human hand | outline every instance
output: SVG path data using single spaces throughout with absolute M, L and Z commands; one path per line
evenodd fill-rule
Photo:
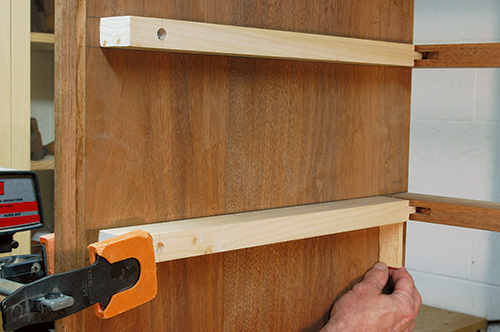
M 385 263 L 378 263 L 367 272 L 361 282 L 356 285 L 336 302 L 331 312 L 331 318 L 321 332 L 349 332 L 353 331 L 382 332 L 411 332 L 415 327 L 415 319 L 422 301 L 411 276 L 404 267 L 399 269 L 388 268 Z M 383 289 L 387 283 L 390 275 L 395 283 L 394 291 L 391 295 L 382 294 Z

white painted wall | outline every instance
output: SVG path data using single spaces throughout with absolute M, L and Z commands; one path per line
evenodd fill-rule
M 410 140 L 410 175 L 409 192 L 423 193 L 500 202 L 500 69 L 415 69 L 413 73 L 412 94 L 412 116 Z M 486 316 L 491 320 L 500 320 L 500 233 L 479 231 L 414 222 L 409 222 L 408 228 L 406 265 L 413 276 L 426 304 L 480 316 Z M 415 19 L 414 44 L 490 42 L 500 42 L 500 0 L 415 0 Z

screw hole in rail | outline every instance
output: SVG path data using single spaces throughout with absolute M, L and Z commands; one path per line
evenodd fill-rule
M 157 38 L 161 41 L 165 40 L 167 37 L 167 31 L 163 28 L 159 28 L 157 31 Z

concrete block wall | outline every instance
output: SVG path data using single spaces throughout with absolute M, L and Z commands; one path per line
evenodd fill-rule
M 412 117 L 410 137 L 410 168 L 409 191 L 413 192 L 500 202 L 500 69 L 415 69 L 413 73 L 412 92 Z M 500 320 L 500 233 L 473 230 L 415 222 L 410 222 L 408 226 L 406 266 L 413 276 L 426 304 L 480 316 L 485 316 L 492 320 Z M 500 42 L 500 0 L 415 0 L 414 44 Z

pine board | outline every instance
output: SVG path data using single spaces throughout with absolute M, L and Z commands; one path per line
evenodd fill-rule
M 402 258 L 402 223 L 406 222 L 414 209 L 410 209 L 407 201 L 381 196 L 291 207 L 216 216 L 118 228 L 100 230 L 99 241 L 104 240 L 136 230 L 146 231 L 152 235 L 156 262 L 160 262 L 260 246 L 321 236 L 380 226 L 380 256 L 385 263 L 396 262 L 396 266 L 400 267 L 402 263 L 397 257 Z
M 275 59 L 373 65 L 413 67 L 416 60 L 422 59 L 420 53 L 415 51 L 413 44 L 400 43 L 314 34 L 226 25 L 134 16 L 101 17 L 100 24 L 100 46 L 104 48 L 113 48 L 125 50 L 133 49 L 138 50 L 174 52 L 185 53 Z

